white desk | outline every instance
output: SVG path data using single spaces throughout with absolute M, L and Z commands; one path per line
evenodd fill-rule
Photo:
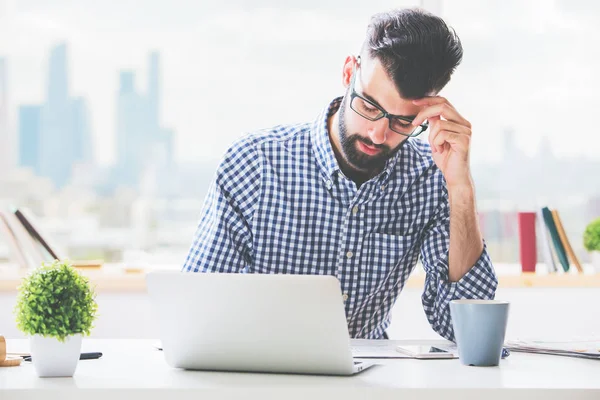
M 20 367 L 0 368 L 0 400 L 23 399 L 62 399 L 108 400 L 129 399 L 192 399 L 196 400 L 217 399 L 332 399 L 414 399 L 429 400 L 510 399 L 510 400 L 600 399 L 600 361 L 541 355 L 513 353 L 497 367 L 463 367 L 458 360 L 434 360 L 422 361 L 410 359 L 389 360 L 362 373 L 351 377 L 338 377 L 189 371 L 173 369 L 165 364 L 162 353 L 153 349 L 154 340 L 121 340 L 84 339 L 83 351 L 103 351 L 103 358 L 96 360 L 80 360 L 74 378 L 38 378 L 31 364 L 25 361 Z M 27 351 L 29 341 L 7 339 L 8 351 Z

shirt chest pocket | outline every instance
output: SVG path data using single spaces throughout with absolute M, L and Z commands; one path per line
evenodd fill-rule
M 411 269 L 404 265 L 413 257 L 412 247 L 415 241 L 414 236 L 400 236 L 382 233 L 371 233 L 364 240 L 361 261 L 361 278 L 359 284 L 364 294 L 368 296 L 372 296 L 380 292 L 386 292 L 394 287 L 401 274 L 409 274 Z M 399 264 L 399 268 L 394 268 Z

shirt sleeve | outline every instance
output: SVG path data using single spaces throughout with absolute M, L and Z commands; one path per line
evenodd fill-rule
M 259 159 L 255 146 L 248 140 L 240 140 L 227 151 L 216 172 L 215 177 L 211 183 L 203 205 L 199 223 L 182 270 L 186 272 L 242 272 L 252 264 L 252 234 L 251 223 L 254 209 L 259 195 L 260 185 L 260 166 Z
M 434 330 L 443 337 L 451 341 L 455 341 L 449 306 L 450 301 L 456 299 L 493 299 L 498 283 L 496 275 L 484 240 L 484 248 L 479 258 L 467 273 L 458 282 L 450 282 L 448 275 L 449 266 L 448 262 L 450 230 L 450 216 L 447 192 L 444 187 L 444 195 L 434 218 L 426 232 L 423 244 L 421 248 L 421 258 L 426 274 L 425 284 L 422 301 L 427 319 Z

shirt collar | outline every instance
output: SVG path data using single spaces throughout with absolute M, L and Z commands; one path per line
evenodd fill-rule
M 339 169 L 338 163 L 333 150 L 329 135 L 328 122 L 330 117 L 338 110 L 342 100 L 342 97 L 338 97 L 333 100 L 329 104 L 320 114 L 314 122 L 311 131 L 311 137 L 313 144 L 314 152 L 319 166 L 327 178 L 331 178 Z
M 327 178 L 332 178 L 335 173 L 340 169 L 334 152 L 332 146 L 329 134 L 328 123 L 330 117 L 338 110 L 344 97 L 337 97 L 329 103 L 329 104 L 320 114 L 314 122 L 311 131 L 311 136 L 314 146 L 315 155 L 319 166 Z M 412 150 L 412 146 L 408 145 L 409 139 L 403 142 L 401 149 L 393 156 L 387 160 L 384 168 L 380 175 L 384 174 L 389 177 L 396 166 L 401 153 Z

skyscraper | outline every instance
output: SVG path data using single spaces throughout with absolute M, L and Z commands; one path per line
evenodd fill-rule
M 24 105 L 19 107 L 18 119 L 19 133 L 19 165 L 29 167 L 34 171 L 36 175 L 40 175 L 39 153 L 41 125 L 41 115 L 42 107 L 39 105 Z
M 86 99 L 80 96 L 73 99 L 72 102 L 72 112 L 74 135 L 74 146 L 73 161 L 85 164 L 93 164 L 94 160 L 93 149 L 89 113 Z
M 160 57 L 158 52 L 152 52 L 149 57 L 148 70 L 148 83 L 145 95 L 137 91 L 135 83 L 135 72 L 122 70 L 119 77 L 120 81 L 117 97 L 117 166 L 115 170 L 115 177 L 116 183 L 137 187 L 139 183 L 144 170 L 152 165 L 154 170 L 164 178 L 164 171 L 171 166 L 173 159 L 173 135 L 172 131 L 161 126 L 160 115 L 161 92 L 160 81 Z
M 160 123 L 160 107 L 159 103 L 160 99 L 160 85 L 159 56 L 158 52 L 152 52 L 149 57 L 148 89 L 147 100 L 148 104 L 149 120 L 149 126 L 159 127 Z
M 148 89 L 147 100 L 149 112 L 149 120 L 150 124 L 149 128 L 154 132 L 153 137 L 153 146 L 161 163 L 163 168 L 171 168 L 173 161 L 173 130 L 166 129 L 161 126 L 161 111 L 160 107 L 161 97 L 160 72 L 160 54 L 155 51 L 150 54 L 149 59 Z
M 62 43 L 52 48 L 49 59 L 49 68 L 47 88 L 47 102 L 56 105 L 67 103 L 69 98 L 68 66 L 67 63 L 67 47 L 66 43 Z
M 74 165 L 79 162 L 84 163 L 92 163 L 91 136 L 87 106 L 83 98 L 74 98 L 70 95 L 68 65 L 68 49 L 66 44 L 62 43 L 52 49 L 49 58 L 47 92 L 45 101 L 41 108 L 41 117 L 39 141 L 39 173 L 50 178 L 57 187 L 62 187 L 69 182 Z
M 145 128 L 146 123 L 144 116 L 148 118 L 145 105 L 141 96 L 137 93 L 135 85 L 135 73 L 132 71 L 121 71 L 119 89 L 117 97 L 117 124 L 116 128 L 117 154 L 117 165 L 115 178 L 118 183 L 130 186 L 134 186 L 138 183 L 144 160 L 147 155 Z
M 57 187 L 61 187 L 68 182 L 70 175 L 74 150 L 74 143 L 72 120 L 71 116 L 72 112 L 69 96 L 67 62 L 67 45 L 63 43 L 52 49 L 49 60 L 48 77 L 46 100 L 42 108 L 41 123 L 39 168 L 42 175 L 51 178 Z

